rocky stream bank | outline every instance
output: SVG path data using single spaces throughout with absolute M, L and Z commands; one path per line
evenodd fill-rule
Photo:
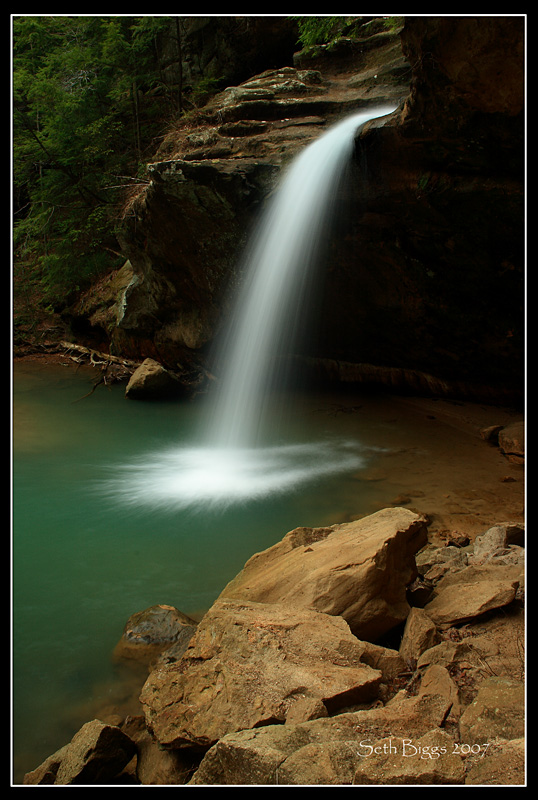
M 319 528 L 297 528 L 269 549 L 253 556 L 198 623 L 167 604 L 136 613 L 128 620 L 113 657 L 121 661 L 147 665 L 147 677 L 140 693 L 140 712 L 123 718 L 95 718 L 83 726 L 68 744 L 23 778 L 25 785 L 508 785 L 525 784 L 524 525 L 503 520 L 473 539 L 455 530 L 441 542 L 429 541 L 427 516 L 411 508 L 394 507 L 345 523 Z

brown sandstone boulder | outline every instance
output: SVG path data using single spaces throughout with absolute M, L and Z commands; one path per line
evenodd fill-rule
M 407 619 L 399 650 L 399 655 L 405 663 L 411 664 L 415 663 L 424 652 L 437 644 L 439 640 L 436 626 L 424 610 L 419 608 L 412 608 Z
M 243 730 L 224 736 L 207 752 L 189 785 L 277 785 L 338 785 L 356 783 L 356 773 L 364 763 L 367 755 L 383 738 L 392 737 L 398 750 L 400 765 L 402 761 L 413 762 L 418 775 L 424 774 L 420 759 L 405 759 L 402 755 L 403 739 L 414 744 L 431 731 L 436 732 L 448 713 L 452 702 L 445 696 L 436 694 L 430 682 L 425 689 L 412 698 L 404 691 L 397 694 L 386 706 L 340 714 L 295 725 L 271 725 L 253 730 Z M 449 774 L 460 783 L 461 770 L 451 761 Z M 426 741 L 430 745 L 440 737 L 435 733 Z M 413 772 L 405 772 L 408 778 Z M 446 741 L 454 743 L 448 736 Z
M 187 782 L 197 767 L 201 759 L 201 755 L 197 753 L 191 753 L 187 751 L 169 750 L 162 748 L 145 727 L 144 715 L 128 716 L 122 725 L 122 730 L 135 742 L 137 750 L 136 765 L 136 779 L 143 785 L 181 785 Z
M 102 784 L 110 783 L 117 777 L 136 754 L 136 746 L 132 739 L 116 726 L 106 724 L 95 719 L 84 725 L 75 735 L 69 744 L 48 759 L 38 768 L 24 777 L 24 785 L 48 784 L 57 785 Z
M 526 746 L 524 737 L 507 741 L 498 740 L 489 747 L 484 754 L 484 747 L 476 754 L 467 759 L 467 771 L 465 783 L 469 785 L 524 785 L 526 781 L 525 762 Z
M 491 677 L 483 682 L 475 699 L 465 710 L 461 717 L 459 725 L 460 729 L 461 741 L 468 743 L 487 743 L 497 739 L 519 739 L 525 735 L 525 690 L 522 682 L 502 677 Z
M 25 774 L 23 780 L 23 785 L 54 785 L 59 767 L 67 753 L 69 745 L 66 745 L 44 760 L 37 768 Z
M 387 738 L 368 745 L 374 751 L 366 750 L 365 755 L 359 763 L 353 779 L 353 785 L 463 785 L 465 773 L 463 760 L 456 750 L 454 740 L 450 735 L 437 727 L 418 739 L 397 739 Z
M 404 508 L 388 508 L 356 521 L 319 529 L 300 528 L 290 532 L 276 545 L 252 557 L 241 572 L 225 588 L 220 597 L 264 603 L 284 603 L 293 608 L 308 608 L 343 617 L 358 638 L 373 641 L 406 619 L 410 609 L 406 597 L 406 588 L 416 577 L 415 553 L 427 542 L 427 523 L 425 517 Z
M 493 565 L 469 566 L 455 573 L 449 573 L 437 584 L 434 598 L 423 609 L 436 625 L 448 626 L 469 621 L 489 611 L 508 605 L 514 600 L 522 578 L 522 568 L 518 566 Z
M 399 652 L 396 650 L 367 642 L 363 642 L 364 650 L 361 660 L 373 668 L 381 671 L 383 677 L 383 681 L 388 682 L 392 681 L 402 672 L 406 670 L 406 663 Z
M 155 360 L 147 357 L 140 366 L 135 371 L 132 375 L 127 385 L 125 392 L 125 396 L 129 398 L 142 398 L 147 399 L 173 396 L 174 393 L 179 394 L 184 391 L 182 385 L 174 375 Z
M 140 698 L 148 727 L 163 747 L 195 746 L 208 747 L 228 733 L 276 722 L 324 715 L 347 705 L 371 700 L 376 694 L 382 674 L 360 661 L 365 646 L 354 637 L 343 619 L 284 604 L 264 604 L 220 598 L 211 608 L 201 622 L 182 660 L 154 668 L 143 688 Z

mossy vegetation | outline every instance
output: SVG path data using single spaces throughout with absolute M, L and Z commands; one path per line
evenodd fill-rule
M 338 16 L 297 16 L 292 18 L 297 22 L 299 33 L 298 41 L 305 49 L 318 45 L 328 44 L 343 36 L 352 38 L 371 35 L 379 32 L 397 30 L 403 23 L 403 17 L 393 16 L 371 18 L 360 16 L 356 17 L 340 15 Z

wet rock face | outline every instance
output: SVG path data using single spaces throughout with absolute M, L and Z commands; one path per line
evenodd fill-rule
M 457 123 L 459 106 L 462 120 L 469 115 L 464 109 L 506 115 L 515 119 L 522 111 L 524 103 L 524 87 L 522 71 L 524 52 L 524 17 L 493 17 L 417 17 L 407 18 L 402 38 L 403 50 L 413 67 L 414 73 L 412 92 L 413 101 L 421 107 L 423 116 L 434 122 L 436 116 L 448 113 L 453 123 Z M 448 95 L 438 91 L 443 85 Z
M 421 371 L 449 381 L 464 381 L 479 397 L 485 385 L 516 395 L 521 392 L 523 280 L 523 20 L 492 19 L 409 18 L 402 32 L 402 48 L 414 73 L 403 111 L 382 127 L 373 125 L 358 140 L 356 166 L 348 197 L 349 218 L 344 224 L 327 280 L 317 353 L 332 358 Z M 339 307 L 339 323 L 334 325 L 334 309 Z
M 235 169 L 220 161 L 192 162 L 177 160 L 149 164 L 150 186 L 132 208 L 131 216 L 121 235 L 122 247 L 137 276 L 125 297 L 124 313 L 112 337 L 117 349 L 160 358 L 170 368 L 204 348 L 214 335 L 227 282 L 231 279 L 236 252 L 268 180 L 266 165 L 244 164 Z
M 520 17 L 409 17 L 401 30 L 341 42 L 339 46 L 293 57 L 294 65 L 267 70 L 223 91 L 167 139 L 148 171 L 149 184 L 128 209 L 120 241 L 136 277 L 123 295 L 123 315 L 110 335 L 113 349 L 131 357 L 153 357 L 170 367 L 203 361 L 228 309 L 228 294 L 241 280 L 239 257 L 256 218 L 287 162 L 332 122 L 362 107 L 395 102 L 401 109 L 381 125 L 374 122 L 357 138 L 355 158 L 320 272 L 320 287 L 314 319 L 300 355 L 318 360 L 323 377 L 325 361 L 358 365 L 350 374 L 366 374 L 368 365 L 380 368 L 376 379 L 393 384 L 396 369 L 404 386 L 413 373 L 429 375 L 477 398 L 511 400 L 522 395 L 524 162 L 523 81 L 524 20 Z
M 115 327 L 107 329 L 113 351 L 138 358 L 151 357 L 174 369 L 178 362 L 202 361 L 228 310 L 228 300 L 242 278 L 240 262 L 242 252 L 267 197 L 274 190 L 283 167 L 331 123 L 360 108 L 390 102 L 396 104 L 408 91 L 402 76 L 406 63 L 401 51 L 398 32 L 389 32 L 372 42 L 368 39 L 345 54 L 346 71 L 330 69 L 334 54 L 327 53 L 313 62 L 269 69 L 223 91 L 191 118 L 186 118 L 174 133 L 166 138 L 147 171 L 148 185 L 125 208 L 124 224 L 118 238 L 135 276 L 121 297 L 122 314 Z M 80 309 L 93 307 L 90 302 L 80 305 Z M 94 319 L 96 336 L 99 321 Z
M 149 185 L 129 206 L 120 237 L 122 248 L 137 277 L 125 294 L 122 317 L 112 336 L 115 349 L 161 359 L 169 368 L 190 359 L 203 358 L 226 315 L 230 298 L 241 279 L 241 255 L 267 198 L 273 192 L 284 166 L 308 143 L 319 136 L 330 123 L 366 105 L 394 102 L 406 95 L 399 74 L 392 83 L 389 74 L 395 58 L 401 72 L 402 55 L 397 33 L 379 40 L 375 49 L 389 77 L 377 82 L 371 74 L 375 58 L 372 52 L 353 54 L 349 73 L 326 76 L 320 69 L 288 67 L 270 69 L 238 85 L 224 90 L 164 142 L 155 161 L 148 165 Z M 359 64 L 364 71 L 363 81 L 357 73 Z

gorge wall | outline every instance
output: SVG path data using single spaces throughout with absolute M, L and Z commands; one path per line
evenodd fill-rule
M 238 256 L 257 217 L 287 162 L 328 125 L 362 107 L 393 102 L 399 109 L 384 121 L 369 124 L 356 140 L 355 156 L 337 224 L 329 236 L 313 326 L 297 357 L 317 377 L 340 381 L 365 382 L 498 401 L 517 401 L 523 396 L 524 346 L 524 17 L 409 17 L 400 28 L 388 29 L 382 21 L 372 21 L 355 37 L 295 53 L 292 59 L 280 50 L 260 73 L 220 92 L 205 106 L 183 118 L 147 167 L 147 185 L 126 204 L 120 242 L 127 264 L 72 306 L 67 315 L 78 340 L 132 358 L 153 357 L 196 386 L 207 366 L 207 355 L 229 306 L 229 293 L 240 281 Z M 266 41 L 279 42 L 277 17 Z

